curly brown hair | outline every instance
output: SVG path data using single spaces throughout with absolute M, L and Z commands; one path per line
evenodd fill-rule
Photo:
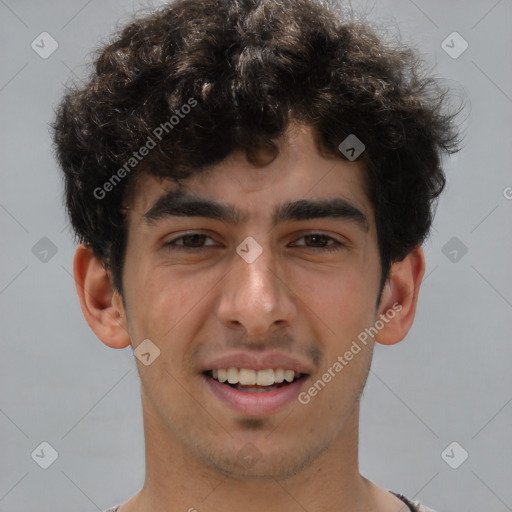
M 57 158 L 64 172 L 66 204 L 77 240 L 90 247 L 112 274 L 114 288 L 122 294 L 122 275 L 127 235 L 123 205 L 132 200 L 130 191 L 142 173 L 179 180 L 220 162 L 236 150 L 245 151 L 250 161 L 258 165 L 256 148 L 276 147 L 273 141 L 284 134 L 291 121 L 312 127 L 320 154 L 346 158 L 337 147 L 351 133 L 364 142 L 365 188 L 374 209 L 382 271 L 381 292 L 388 277 L 391 263 L 402 259 L 428 236 L 438 196 L 446 185 L 440 154 L 459 151 L 459 136 L 454 120 L 458 112 L 450 112 L 446 105 L 448 89 L 427 72 L 418 52 L 400 43 L 386 43 L 368 23 L 346 18 L 331 5 L 311 0 L 179 0 L 131 22 L 100 50 L 87 85 L 70 89 L 58 108 L 53 126 Z M 159 138 L 140 167 L 133 153 Z

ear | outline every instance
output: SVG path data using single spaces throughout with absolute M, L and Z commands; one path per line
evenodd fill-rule
M 405 337 L 413 323 L 417 304 L 419 291 L 425 268 L 425 261 L 422 248 L 417 245 L 402 261 L 392 263 L 390 277 L 384 288 L 378 315 L 384 326 L 375 336 L 375 341 L 385 345 L 391 345 L 399 342 Z
M 106 345 L 112 348 L 124 348 L 131 344 L 127 328 L 126 315 L 122 303 L 121 296 L 113 289 L 110 277 L 101 262 L 94 254 L 91 249 L 82 244 L 76 250 L 74 261 L 74 277 L 82 311 L 85 318 L 91 328 L 100 340 Z

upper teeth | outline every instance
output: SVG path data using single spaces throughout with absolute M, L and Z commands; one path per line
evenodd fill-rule
M 229 384 L 252 385 L 272 386 L 275 383 L 282 383 L 283 381 L 292 382 L 295 378 L 300 376 L 302 374 L 292 371 L 294 370 L 276 369 L 266 369 L 256 371 L 252 369 L 240 368 L 242 369 L 232 368 L 226 369 L 216 369 L 212 370 L 213 377 L 221 382 L 228 382 Z

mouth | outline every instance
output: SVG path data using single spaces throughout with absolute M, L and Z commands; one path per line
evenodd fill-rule
M 266 392 L 273 391 L 280 388 L 297 381 L 307 375 L 291 370 L 286 370 L 281 368 L 275 369 L 254 370 L 250 369 L 226 368 L 228 369 L 216 369 L 203 372 L 206 376 L 240 391 L 251 393 Z
M 300 373 L 290 369 L 278 368 L 272 368 L 257 370 L 246 368 L 232 368 L 205 370 L 203 376 L 213 393 L 226 405 L 238 412 L 246 415 L 259 416 L 276 412 L 291 402 L 296 398 L 310 374 Z

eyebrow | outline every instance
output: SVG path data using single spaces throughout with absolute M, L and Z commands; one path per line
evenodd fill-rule
M 143 220 L 149 226 L 164 218 L 173 216 L 186 217 L 206 217 L 222 221 L 234 225 L 245 222 L 249 216 L 246 212 L 239 210 L 232 205 L 193 195 L 178 189 L 167 193 L 160 197 L 147 212 L 142 215 Z M 275 226 L 279 223 L 296 220 L 304 220 L 322 218 L 333 218 L 342 219 L 354 223 L 366 233 L 369 228 L 369 222 L 367 216 L 360 210 L 344 198 L 337 197 L 328 199 L 314 200 L 307 200 L 303 199 L 291 202 L 285 202 L 275 207 L 272 216 L 272 225 Z

